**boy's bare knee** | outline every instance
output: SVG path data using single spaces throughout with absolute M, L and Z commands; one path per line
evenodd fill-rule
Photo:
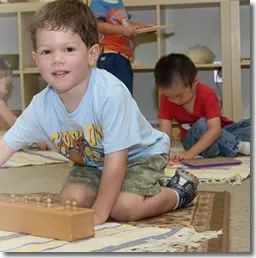
M 66 201 L 76 201 L 77 205 L 77 206 L 81 207 L 88 208 L 92 206 L 94 202 L 96 197 L 96 193 L 93 192 L 85 186 L 80 184 L 72 184 L 63 189 L 61 193 L 60 194 L 60 200 L 61 204 L 65 204 Z

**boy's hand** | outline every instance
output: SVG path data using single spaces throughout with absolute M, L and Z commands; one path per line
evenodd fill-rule
M 96 214 L 94 216 L 94 226 L 103 224 L 108 220 L 104 218 L 99 216 Z
M 137 23 L 136 26 L 137 31 L 139 29 L 149 28 L 157 25 L 151 24 Z
M 175 153 L 174 152 L 171 156 L 171 160 L 174 161 L 180 161 L 188 159 L 192 159 L 194 156 L 187 151 L 183 151 L 185 152 Z
M 36 145 L 39 150 L 48 151 L 46 150 L 51 150 L 51 149 L 47 144 L 46 142 L 38 142 Z
M 37 150 L 41 150 L 45 151 L 48 150 L 52 150 L 48 145 L 46 142 L 37 142 L 39 143 L 34 143 L 28 147 L 30 148 L 28 149 Z
M 123 35 L 127 37 L 128 38 L 134 38 L 137 34 L 137 26 L 133 25 L 129 25 L 131 24 L 128 25 L 123 27 Z
M 137 36 L 138 32 L 137 30 L 145 28 L 148 28 L 156 25 L 151 24 L 135 23 L 131 22 L 129 23 L 125 26 L 123 26 L 124 31 L 123 32 L 124 36 L 128 37 L 129 38 L 135 38 L 133 37 Z

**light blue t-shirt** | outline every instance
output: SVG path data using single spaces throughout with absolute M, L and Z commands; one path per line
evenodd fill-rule
M 67 112 L 59 96 L 53 88 L 49 85 L 39 93 L 34 96 L 29 106 L 27 107 L 11 129 L 4 135 L 4 139 L 10 148 L 19 149 L 28 144 L 40 141 L 47 141 L 50 147 L 77 163 L 83 164 L 96 167 L 103 169 L 104 154 L 115 152 L 128 148 L 128 160 L 132 160 L 139 157 L 165 153 L 169 153 L 170 143 L 169 137 L 164 133 L 153 128 L 141 113 L 135 101 L 123 83 L 110 73 L 102 69 L 94 68 L 91 72 L 88 88 L 77 108 L 71 113 Z

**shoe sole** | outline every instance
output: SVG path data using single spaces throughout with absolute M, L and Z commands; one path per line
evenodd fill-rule
M 196 189 L 199 183 L 199 179 L 193 174 L 192 173 L 185 170 L 181 170 L 179 169 L 178 168 L 177 173 L 180 177 L 182 177 L 191 182 L 195 185 L 195 187 Z

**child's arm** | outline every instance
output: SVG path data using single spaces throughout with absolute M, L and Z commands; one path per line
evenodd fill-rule
M 217 140 L 221 133 L 221 124 L 220 119 L 221 118 L 218 117 L 210 119 L 207 122 L 207 127 L 208 127 L 207 131 L 203 134 L 199 141 L 195 144 L 188 150 L 181 153 L 177 153 L 172 156 L 171 159 L 175 161 L 177 161 L 187 159 L 191 159 L 199 154 L 205 150 Z
M 8 126 L 9 127 L 13 126 L 13 125 L 17 119 L 17 118 L 11 111 L 4 100 L 2 99 L 0 99 L 0 116 Z M 39 142 L 38 141 L 37 146 L 40 150 L 50 150 L 50 149 L 46 142 Z
M 1 137 L 0 140 L 0 167 L 5 164 L 5 162 L 17 151 L 13 149 L 8 146 L 5 142 L 3 137 Z
M 11 127 L 15 122 L 17 118 L 10 110 L 7 105 L 3 99 L 0 99 L 0 116 L 8 126 L 9 127 Z
M 160 122 L 159 126 L 160 131 L 165 132 L 170 138 L 171 140 L 172 138 L 172 124 L 170 120 L 160 119 L 159 120 L 159 124 Z
M 131 21 L 129 21 L 129 24 L 137 27 L 135 28 L 138 29 L 149 28 L 155 26 L 157 25 L 152 24 L 142 23 Z
M 128 150 L 127 149 L 105 155 L 104 164 L 104 169 L 102 173 L 102 177 L 101 179 L 100 186 L 97 198 L 92 208 L 95 209 L 95 225 L 105 223 L 108 218 L 115 203 L 120 193 L 124 180 L 126 171 L 128 155 Z
M 103 34 L 111 34 L 122 35 L 128 37 L 128 38 L 133 37 L 137 35 L 137 31 L 136 33 L 137 28 L 136 25 L 131 25 L 125 26 L 119 25 L 115 25 L 105 22 L 101 20 L 99 20 L 98 23 L 99 32 Z

